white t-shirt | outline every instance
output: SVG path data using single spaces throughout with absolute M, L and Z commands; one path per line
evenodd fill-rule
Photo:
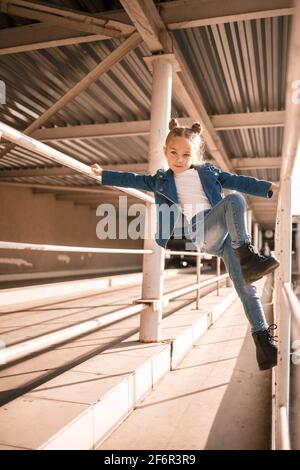
M 192 168 L 179 173 L 174 173 L 174 177 L 178 196 L 181 207 L 184 214 L 189 222 L 193 216 L 202 211 L 209 209 L 212 207 L 205 193 L 198 173 L 196 169 Z

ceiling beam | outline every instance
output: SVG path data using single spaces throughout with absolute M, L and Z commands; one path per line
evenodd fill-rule
M 253 157 L 255 158 L 247 157 L 241 157 L 239 158 L 231 158 L 231 161 L 236 170 L 246 170 L 269 169 L 280 169 L 282 162 L 282 157 Z
M 79 174 L 74 170 L 68 167 L 51 167 L 47 168 L 30 168 L 24 169 L 0 170 L 0 180 L 5 178 L 28 177 L 41 177 L 45 176 L 49 177 L 64 176 L 70 176 Z M 128 163 L 129 164 L 105 165 L 102 166 L 103 169 L 108 169 L 118 171 L 123 171 L 142 172 L 147 171 L 147 163 L 136 163 L 132 164 Z
M 96 124 L 72 126 L 40 129 L 33 132 L 32 137 L 43 142 L 48 142 L 52 140 L 58 141 L 72 139 L 78 139 L 118 137 L 130 137 L 135 136 L 148 135 L 150 131 L 150 120 L 134 121 L 111 123 Z M 284 111 L 277 112 L 245 113 L 218 115 L 209 116 L 216 131 L 249 128 L 276 127 L 284 126 Z M 191 126 L 193 119 L 187 116 L 186 118 L 178 118 L 180 126 Z
M 150 120 L 145 120 L 143 121 L 135 121 L 111 123 L 95 124 L 88 125 L 70 126 L 53 128 L 39 129 L 32 134 L 32 137 L 43 142 L 48 142 L 52 140 L 58 141 L 60 140 L 93 138 L 124 137 L 131 137 L 135 136 L 148 135 L 150 131 Z M 192 124 L 192 118 L 179 118 L 179 123 L 184 126 Z
M 290 15 L 294 14 L 293 0 L 267 0 L 262 3 L 260 0 L 245 0 L 242 2 L 239 0 L 233 0 L 225 2 L 222 0 L 187 0 L 176 0 L 158 3 L 157 6 L 159 13 L 168 30 L 192 28 L 238 21 L 255 20 L 259 19 Z M 129 21 L 122 10 L 112 10 L 99 13 L 102 18 L 108 18 L 124 22 Z
M 209 1 L 203 0 L 189 0 L 188 3 L 184 0 L 179 0 L 172 2 L 167 2 L 159 4 L 159 9 L 162 19 L 169 29 L 178 29 L 191 28 L 232 22 L 274 17 L 278 16 L 293 15 L 293 4 L 292 0 L 265 0 L 262 2 L 259 0 L 243 0 L 245 1 L 235 0 L 226 1 L 220 0 L 213 0 Z
M 35 20 L 68 29 L 74 31 L 78 31 L 91 34 L 102 34 L 102 39 L 117 38 L 121 37 L 121 31 L 115 28 L 107 27 L 105 19 L 94 17 L 92 14 L 84 13 L 78 11 L 61 8 L 41 3 L 32 2 L 27 0 L 6 0 L 0 3 L 0 12 L 10 15 Z
M 284 127 L 285 117 L 285 111 L 268 111 L 264 112 L 235 113 L 232 114 L 218 115 L 211 116 L 212 123 L 215 129 L 219 131 L 224 131 L 229 130 L 251 128 L 259 128 L 280 127 Z
M 92 70 L 65 94 L 54 103 L 22 132 L 26 135 L 31 135 L 33 131 L 37 129 L 67 104 L 70 102 L 97 80 L 102 75 L 107 72 L 110 68 L 121 60 L 141 43 L 141 39 L 138 33 L 134 33 L 104 59 Z M 0 158 L 15 147 L 15 144 L 11 143 L 6 146 L 0 153 Z
M 3 55 L 19 53 L 55 47 L 73 45 L 103 40 L 103 34 L 90 34 L 80 33 L 59 27 L 42 23 L 38 23 L 30 25 L 8 28 L 3 29 L 5 30 L 0 30 L 0 56 Z

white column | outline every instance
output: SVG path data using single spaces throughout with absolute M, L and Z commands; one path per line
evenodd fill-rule
M 154 252 L 150 255 L 146 254 L 143 258 L 143 272 L 142 299 L 147 299 L 156 300 L 141 314 L 140 327 L 140 342 L 152 342 L 161 340 L 162 305 L 163 287 L 164 255 L 164 249 L 158 246 L 154 238 L 147 238 L 148 226 L 152 223 L 155 233 L 155 205 L 147 203 L 146 220 L 146 235 L 144 243 L 144 249 L 150 249 Z M 162 55 L 153 57 L 153 75 L 149 148 L 149 172 L 154 173 L 157 169 L 165 167 L 165 157 L 163 152 L 163 148 L 168 130 L 168 124 L 170 119 L 171 113 L 172 81 L 172 64 L 169 59 Z
M 296 240 L 296 261 L 296 268 L 299 276 L 300 274 L 300 219 L 297 223 Z
M 258 248 L 259 242 L 259 232 L 258 223 L 256 222 L 254 223 L 253 238 L 253 245 L 257 248 Z
M 252 211 L 253 210 L 249 209 L 247 211 L 247 228 L 248 232 L 252 239 Z
M 281 406 L 285 406 L 288 414 L 289 410 L 289 387 L 290 365 L 290 326 L 291 320 L 289 311 L 287 311 L 285 299 L 283 293 L 283 286 L 285 282 L 291 283 L 291 259 L 292 237 L 291 195 L 291 176 L 286 176 L 281 181 L 281 185 L 279 202 L 277 211 L 276 230 L 275 244 L 276 254 L 280 261 L 280 266 L 275 272 L 275 319 L 278 326 L 279 341 L 278 344 L 278 364 L 276 374 L 276 397 L 277 423 L 278 421 L 278 415 Z M 279 429 L 277 428 L 277 440 Z
M 262 231 L 263 230 L 259 229 L 258 236 L 258 249 L 261 250 L 263 246 L 263 240 Z

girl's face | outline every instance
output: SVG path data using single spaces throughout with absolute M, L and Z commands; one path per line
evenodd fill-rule
M 164 146 L 164 153 L 166 157 L 168 164 L 169 168 L 171 168 L 174 173 L 179 173 L 189 169 L 191 165 L 196 158 L 196 154 L 194 146 L 192 140 L 188 139 L 184 137 L 173 137 L 170 141 L 167 146 Z

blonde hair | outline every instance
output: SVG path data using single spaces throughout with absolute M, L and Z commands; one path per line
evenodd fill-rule
M 183 137 L 187 139 L 192 141 L 194 147 L 197 155 L 197 161 L 199 162 L 204 160 L 204 154 L 205 148 L 203 136 L 203 128 L 200 122 L 196 122 L 190 127 L 192 128 L 186 127 L 180 127 L 178 121 L 174 118 L 172 118 L 169 123 L 169 132 L 166 138 L 165 145 L 168 146 L 171 140 L 176 137 Z

